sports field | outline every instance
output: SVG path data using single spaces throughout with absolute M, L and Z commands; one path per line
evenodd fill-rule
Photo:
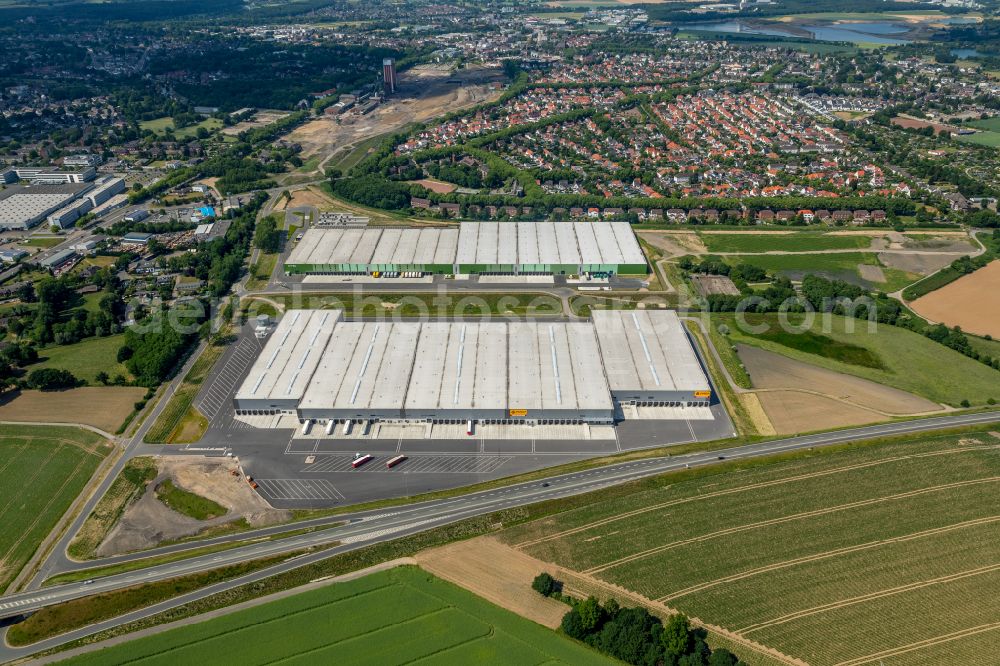
M 778 462 L 731 463 L 716 473 L 690 471 L 662 477 L 623 496 L 596 495 L 592 503 L 501 532 L 501 539 L 530 555 L 605 585 L 609 583 L 642 595 L 651 604 L 669 607 L 815 666 L 872 663 L 991 663 L 1000 633 L 1000 509 L 995 500 L 1000 490 L 1000 435 L 980 432 L 888 443 L 848 445 L 834 452 L 793 454 Z
M 0 591 L 5 590 L 72 502 L 82 490 L 100 462 L 111 449 L 105 439 L 89 431 L 66 427 L 2 425 L 0 429 L 0 554 Z
M 184 627 L 69 660 L 68 664 L 160 664 L 207 663 L 245 666 L 268 663 L 297 664 L 335 663 L 356 665 L 421 664 L 608 664 L 612 661 L 541 626 L 516 616 L 415 567 L 403 567 L 326 587 L 188 627 Z
M 831 370 L 856 376 L 922 396 L 934 402 L 957 406 L 965 399 L 974 405 L 984 405 L 989 398 L 1000 400 L 1000 372 L 916 333 L 899 327 L 881 324 L 870 330 L 868 320 L 855 320 L 838 316 L 816 316 L 807 329 L 802 319 L 792 315 L 787 321 L 796 327 L 785 333 L 777 315 L 748 315 L 744 318 L 749 325 L 758 326 L 757 333 L 741 325 L 733 315 L 713 315 L 712 326 L 724 324 L 730 328 L 730 339 L 734 342 L 752 345 Z M 798 330 L 808 330 L 808 335 L 796 335 Z

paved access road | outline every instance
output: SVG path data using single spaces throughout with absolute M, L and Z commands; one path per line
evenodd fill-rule
M 340 515 L 329 520 L 349 521 L 340 526 L 275 541 L 250 544 L 219 553 L 206 555 L 86 582 L 62 585 L 0 598 L 0 617 L 9 617 L 80 597 L 192 573 L 314 546 L 333 546 L 323 551 L 294 558 L 246 576 L 214 585 L 175 599 L 24 648 L 0 647 L 0 661 L 21 657 L 228 589 L 354 549 L 431 529 L 464 519 L 527 504 L 579 494 L 679 469 L 715 464 L 722 460 L 750 458 L 853 441 L 954 427 L 1000 422 L 1000 411 L 914 420 L 769 441 L 707 452 L 632 461 L 451 498 L 424 502 L 403 507 Z M 137 554 L 135 560 L 149 555 Z

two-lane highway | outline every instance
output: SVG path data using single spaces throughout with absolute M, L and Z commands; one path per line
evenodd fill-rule
M 6 647 L 0 648 L 0 659 L 13 659 L 140 618 L 228 589 L 354 549 L 435 528 L 468 518 L 538 502 L 576 495 L 679 469 L 715 464 L 722 460 L 753 458 L 784 452 L 895 435 L 1000 422 L 1000 411 L 931 418 L 774 440 L 706 452 L 625 462 L 445 499 L 428 501 L 396 508 L 344 514 L 329 519 L 348 522 L 339 526 L 273 541 L 256 542 L 224 551 L 88 581 L 51 587 L 0 598 L 0 617 L 10 617 L 88 595 L 167 579 L 247 561 L 315 547 L 324 549 L 285 561 L 249 575 L 212 586 L 170 601 L 21 649 Z

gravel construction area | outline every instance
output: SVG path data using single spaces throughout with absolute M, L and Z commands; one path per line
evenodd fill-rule
M 858 264 L 858 270 L 859 274 L 863 280 L 876 283 L 882 283 L 886 282 L 886 277 L 881 267 L 867 264 Z
M 911 307 L 918 314 L 935 322 L 941 322 L 951 326 L 959 326 L 965 331 L 976 334 L 1000 337 L 1000 261 L 994 261 L 986 266 L 922 297 L 911 303 Z
M 749 372 L 754 388 L 763 389 L 786 389 L 811 391 L 832 397 L 837 410 L 846 408 L 842 401 L 846 401 L 862 409 L 901 415 L 937 411 L 942 408 L 934 402 L 901 390 L 815 366 L 749 345 L 738 345 L 739 357 Z
M 497 605 L 552 629 L 557 628 L 569 608 L 566 604 L 540 595 L 531 588 L 532 580 L 540 573 L 553 570 L 550 565 L 502 543 L 492 537 L 480 537 L 417 553 L 415 557 L 419 566 L 432 574 L 460 586 Z
M 877 254 L 879 260 L 885 267 L 925 276 L 937 271 L 952 263 L 957 257 L 951 254 L 917 254 L 901 252 L 886 252 Z
M 291 517 L 289 511 L 274 509 L 249 487 L 243 476 L 233 476 L 230 471 L 237 468 L 232 460 L 169 457 L 157 459 L 159 474 L 148 486 L 141 498 L 128 507 L 118 522 L 98 548 L 97 555 L 103 557 L 152 548 L 165 542 L 192 536 L 206 529 L 244 519 L 252 526 L 259 527 L 286 521 Z M 224 516 L 210 520 L 200 521 L 173 511 L 156 497 L 156 486 L 168 479 L 182 489 L 212 500 L 226 507 L 230 511 Z

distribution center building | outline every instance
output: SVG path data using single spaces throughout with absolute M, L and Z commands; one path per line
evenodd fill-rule
M 423 228 L 308 229 L 285 262 L 285 272 L 289 274 L 361 274 L 413 272 L 433 274 L 482 274 L 533 275 L 612 274 L 645 275 L 647 268 L 644 255 L 629 224 L 625 222 L 462 222 L 459 228 Z
M 675 311 L 602 311 L 586 322 L 348 321 L 340 311 L 295 311 L 286 312 L 234 397 L 238 414 L 296 414 L 300 420 L 343 421 L 534 423 L 612 423 L 621 417 L 621 404 L 705 406 L 713 397 L 708 379 Z

